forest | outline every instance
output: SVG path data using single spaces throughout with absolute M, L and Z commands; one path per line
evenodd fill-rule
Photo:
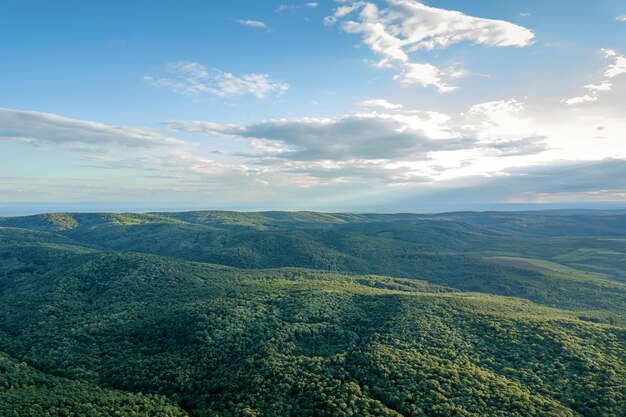
M 0 415 L 13 417 L 92 416 L 476 416 L 626 416 L 626 211 L 588 211 L 449 213 L 435 215 L 290 212 L 246 213 L 206 211 L 175 213 L 62 213 L 0 218 Z

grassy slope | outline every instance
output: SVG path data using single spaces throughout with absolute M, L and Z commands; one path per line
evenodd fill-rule
M 611 276 L 602 273 L 583 271 L 569 266 L 546 260 L 520 257 L 515 257 L 499 256 L 497 257 L 485 257 L 486 260 L 499 264 L 523 269 L 527 269 L 536 271 L 546 275 L 556 276 L 562 279 L 577 280 L 581 282 L 593 282 L 601 285 L 611 280 Z
M 495 256 L 508 256 L 530 258 L 554 262 L 585 272 L 601 274 L 613 280 L 626 282 L 626 241 L 613 238 L 591 237 L 564 237 L 530 238 L 507 237 L 491 240 L 489 244 L 479 249 L 480 254 Z
M 623 212 L 588 214 L 557 214 L 549 212 L 459 212 L 436 215 L 435 218 L 446 219 L 469 223 L 488 230 L 505 234 L 531 237 L 576 236 L 626 236 L 626 216 Z

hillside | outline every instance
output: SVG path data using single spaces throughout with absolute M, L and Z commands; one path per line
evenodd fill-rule
M 251 216 L 219 213 L 220 219 L 237 219 L 238 225 L 217 223 L 213 214 L 177 213 L 166 215 L 66 214 L 4 219 L 0 228 L 0 393 L 0 411 L 11 410 L 15 416 L 99 415 L 232 416 L 626 416 L 626 290 L 624 284 L 603 273 L 590 273 L 561 263 L 518 256 L 525 238 L 454 220 L 403 218 L 384 221 L 383 216 L 343 215 L 296 216 L 280 213 L 260 217 L 280 219 L 281 224 L 241 225 Z M 583 249 L 590 238 L 560 236 L 537 242 L 566 241 L 556 252 Z M 594 237 L 599 244 L 620 245 L 619 237 Z
M 119 250 L 154 254 L 199 262 L 211 263 L 251 269 L 289 267 L 300 267 L 341 272 L 385 275 L 420 279 L 466 291 L 475 291 L 498 295 L 523 297 L 546 306 L 600 311 L 610 321 L 617 322 L 612 311 L 626 317 L 626 256 L 626 241 L 614 236 L 626 236 L 626 229 L 614 228 L 610 236 L 583 237 L 563 235 L 554 237 L 520 236 L 516 228 L 522 223 L 542 224 L 552 218 L 556 224 L 573 224 L 580 215 L 533 213 L 460 213 L 439 216 L 364 214 L 330 214 L 303 212 L 236 213 L 232 212 L 190 212 L 186 213 L 113 214 L 82 214 L 60 213 L 0 220 L 0 225 L 43 231 L 64 237 L 78 244 L 101 250 Z M 484 259 L 493 256 L 514 256 L 543 259 L 569 266 L 582 273 L 574 275 L 544 273 L 499 265 Z M 610 225 L 618 215 L 587 215 L 586 224 L 596 224 L 598 233 L 605 230 L 605 226 L 598 225 L 605 217 Z M 516 226 L 506 234 L 502 225 L 497 229 L 484 226 L 494 218 L 502 218 Z M 599 272 L 588 276 L 578 279 L 587 272 Z M 450 220 L 458 216 L 465 221 Z M 536 216 L 533 223 L 526 219 Z

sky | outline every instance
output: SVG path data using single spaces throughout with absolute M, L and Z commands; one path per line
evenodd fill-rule
M 177 210 L 196 209 L 420 212 L 516 207 L 626 207 L 626 1 L 620 0 L 432 0 L 216 1 L 182 0 L 86 1 L 0 0 L 0 214 L 47 210 Z

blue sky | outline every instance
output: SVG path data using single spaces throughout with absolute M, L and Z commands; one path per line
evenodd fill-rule
M 571 205 L 626 202 L 626 185 L 615 179 L 626 171 L 626 3 L 618 1 L 424 1 L 410 0 L 289 2 L 273 1 L 56 1 L 0 0 L 0 204 L 6 207 L 35 203 L 70 209 L 78 207 L 143 210 L 196 208 L 421 211 L 532 203 Z

